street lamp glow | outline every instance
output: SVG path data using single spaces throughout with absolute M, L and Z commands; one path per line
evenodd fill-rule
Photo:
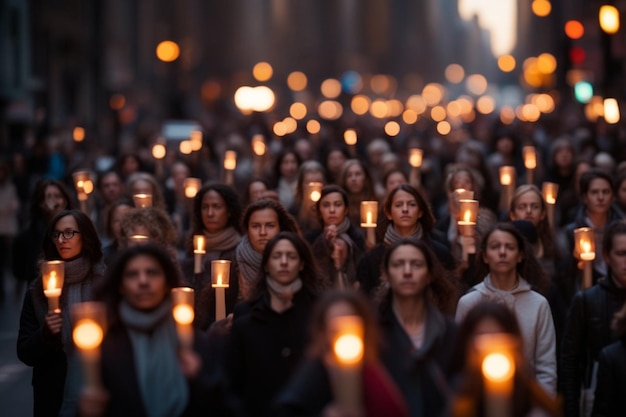
M 613 34 L 617 33 L 620 27 L 620 21 L 619 10 L 615 6 L 609 5 L 604 5 L 600 7 L 599 14 L 599 20 L 600 26 L 605 33 L 609 34 Z

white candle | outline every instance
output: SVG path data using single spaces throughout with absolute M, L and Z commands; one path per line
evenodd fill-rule
M 226 318 L 225 299 L 225 289 L 229 287 L 230 269 L 231 261 L 227 260 L 213 260 L 211 265 L 212 271 L 212 286 L 215 290 L 216 321 Z
M 100 370 L 100 347 L 104 337 L 106 325 L 106 308 L 103 302 L 83 302 L 72 305 L 70 313 L 72 324 L 73 322 L 72 339 L 77 349 L 81 364 L 84 382 L 87 388 L 94 388 L 101 385 Z
M 343 410 L 358 415 L 363 408 L 362 371 L 364 351 L 363 336 L 363 326 L 362 319 L 357 316 L 338 316 L 330 319 L 329 325 L 334 337 L 332 344 L 332 358 L 329 362 L 329 370 L 335 403 Z
M 179 287 L 171 289 L 173 305 L 172 314 L 175 321 L 178 335 L 181 346 L 184 349 L 191 349 L 193 345 L 193 329 L 192 324 L 195 317 L 194 308 L 194 289 L 187 287 Z

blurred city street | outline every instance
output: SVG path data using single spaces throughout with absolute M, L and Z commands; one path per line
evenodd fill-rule
M 14 286 L 15 282 L 11 275 L 7 274 L 5 284 L 6 298 L 0 301 L 0 414 L 4 417 L 22 417 L 32 415 L 32 392 L 30 383 L 31 375 L 31 369 L 19 361 L 16 354 L 16 344 L 22 300 L 22 295 L 15 296 Z

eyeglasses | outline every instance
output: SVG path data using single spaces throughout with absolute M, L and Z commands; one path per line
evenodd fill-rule
M 53 231 L 50 235 L 52 239 L 56 241 L 61 235 L 65 238 L 63 239 L 69 240 L 73 238 L 75 234 L 79 234 L 80 232 L 76 230 L 68 229 L 67 230 L 59 231 Z

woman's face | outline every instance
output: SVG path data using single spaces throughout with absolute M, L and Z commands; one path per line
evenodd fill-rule
M 407 180 L 405 176 L 400 172 L 397 172 L 390 174 L 387 179 L 385 185 L 386 193 L 388 194 L 395 189 L 399 185 L 407 183 Z
M 149 181 L 141 179 L 138 179 L 131 184 L 131 193 L 134 194 L 150 194 L 150 195 L 154 194 L 153 191 L 152 185 Z
M 555 151 L 554 158 L 554 162 L 557 167 L 562 168 L 566 168 L 570 167 L 573 162 L 574 156 L 572 150 L 568 147 L 561 147 Z
M 625 180 L 623 181 L 622 181 L 617 190 L 616 199 L 617 197 L 617 202 L 622 208 L 626 207 L 626 180 Z
M 415 197 L 409 193 L 403 190 L 399 190 L 393 195 L 390 211 L 390 213 L 387 213 L 387 218 L 393 223 L 396 230 L 402 233 L 402 230 L 414 230 L 419 219 L 423 214 Z
M 262 253 L 268 241 L 280 232 L 280 226 L 277 213 L 272 208 L 266 208 L 264 209 L 258 210 L 251 214 L 248 224 L 248 237 L 253 248 L 257 252 Z
M 159 262 L 151 256 L 147 255 L 139 255 L 128 261 L 124 270 L 120 288 L 120 292 L 126 302 L 137 310 L 148 311 L 155 309 L 163 302 L 169 290 L 164 272 Z
M 203 223 L 205 229 L 210 233 L 216 233 L 224 229 L 227 225 L 229 217 L 228 209 L 224 200 L 218 192 L 214 190 L 209 190 L 204 195 L 202 199 L 201 208 L 202 223 Z
M 297 173 L 298 169 L 298 163 L 296 157 L 293 153 L 287 153 L 283 158 L 280 164 L 280 168 L 279 168 L 281 176 L 286 177 L 284 178 L 290 179 L 294 177 Z
M 56 248 L 63 260 L 73 259 L 81 254 L 83 246 L 82 237 L 75 218 L 71 215 L 67 215 L 60 218 L 57 222 L 54 228 L 54 233 L 59 235 L 56 239 L 52 236 Z M 63 234 L 72 235 L 72 237 L 68 238 Z
M 364 188 L 365 184 L 365 174 L 362 168 L 359 164 L 353 164 L 347 169 L 346 173 L 345 186 L 347 191 L 351 194 L 358 194 L 362 192 Z
M 394 250 L 390 257 L 388 267 L 385 272 L 385 276 L 389 284 L 394 297 L 407 298 L 418 297 L 423 295 L 424 291 L 430 282 L 430 276 L 426 259 L 422 251 L 413 245 L 401 245 Z
M 334 150 L 329 153 L 327 159 L 327 163 L 326 163 L 328 171 L 335 177 L 339 174 L 344 164 L 347 160 L 345 156 L 342 152 L 338 150 Z
M 118 243 L 122 241 L 123 237 L 121 231 L 121 220 L 124 215 L 132 209 L 132 207 L 127 205 L 119 205 L 113 209 L 113 212 L 111 216 L 111 223 L 110 227 L 114 238 Z
M 248 192 L 250 200 L 250 202 L 253 202 L 258 200 L 262 198 L 265 191 L 267 191 L 267 187 L 266 186 L 263 182 L 259 181 L 253 181 L 248 187 Z
M 320 212 L 324 226 L 337 225 L 343 222 L 348 212 L 348 210 L 340 193 L 336 192 L 332 192 L 324 196 L 319 203 Z
M 53 216 L 58 213 L 62 210 L 66 208 L 68 203 L 64 197 L 60 189 L 55 185 L 47 185 L 44 191 L 44 201 L 43 205 L 46 210 Z
M 518 263 L 522 261 L 523 255 L 519 247 L 515 236 L 506 231 L 498 230 L 494 230 L 489 236 L 486 245 L 486 249 L 482 259 L 488 266 L 491 273 L 507 274 L 516 270 Z
M 469 173 L 463 171 L 459 171 L 461 172 L 456 173 L 453 178 L 451 182 L 452 189 L 454 190 L 458 189 L 462 189 L 470 191 L 474 191 L 474 185 L 473 180 Z
M 303 268 L 303 263 L 295 246 L 288 239 L 280 239 L 272 249 L 265 267 L 265 270 L 272 279 L 282 285 L 288 285 L 295 281 L 298 277 L 300 272 Z
M 542 197 L 533 191 L 527 191 L 519 196 L 514 204 L 513 210 L 510 214 L 511 220 L 529 220 L 535 227 L 545 218 L 546 214 L 542 207 Z

